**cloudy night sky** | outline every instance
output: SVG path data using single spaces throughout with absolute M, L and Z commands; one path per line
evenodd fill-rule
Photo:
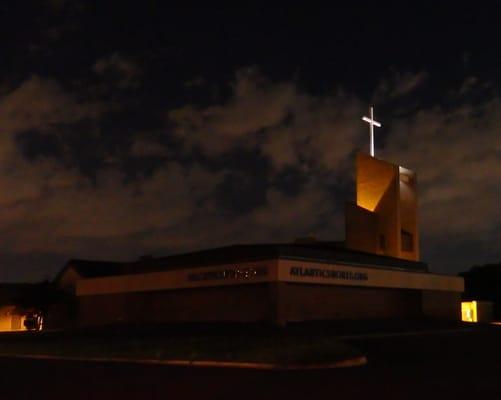
M 35 281 L 52 277 L 69 258 L 132 260 L 147 253 L 159 256 L 222 245 L 258 242 L 283 242 L 311 234 L 320 240 L 341 240 L 344 235 L 344 204 L 354 199 L 354 154 L 369 147 L 368 126 L 360 120 L 372 103 L 383 128 L 376 130 L 376 156 L 418 171 L 422 255 L 434 272 L 456 273 L 476 264 L 501 261 L 501 94 L 500 9 L 485 3 L 482 9 L 450 5 L 416 8 L 382 7 L 379 2 L 334 8 L 167 8 L 160 2 L 42 0 L 1 3 L 0 8 L 0 281 Z

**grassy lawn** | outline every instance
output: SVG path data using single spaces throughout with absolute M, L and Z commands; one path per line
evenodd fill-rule
M 20 355 L 27 354 L 98 358 L 105 357 L 137 359 L 148 359 L 167 360 L 171 359 L 196 361 L 207 360 L 274 363 L 279 365 L 329 363 L 363 355 L 358 350 L 334 339 L 331 334 L 319 332 L 295 332 L 270 328 L 250 329 L 223 329 L 199 330 L 195 327 L 171 330 L 165 327 L 134 328 L 126 327 L 111 327 L 106 329 L 67 332 L 13 333 L 0 335 L 0 354 L 9 355 Z

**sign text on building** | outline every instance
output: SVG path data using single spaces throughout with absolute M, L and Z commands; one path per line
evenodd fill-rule
M 237 267 L 235 268 L 228 268 L 220 270 L 215 270 L 199 272 L 189 273 L 188 278 L 189 281 L 223 280 L 250 280 L 259 277 L 266 276 L 268 273 L 268 269 L 265 267 Z
M 330 279 L 352 280 L 359 281 L 364 281 L 368 280 L 368 274 L 365 272 L 343 271 L 334 270 L 328 269 L 315 268 L 305 267 L 295 267 L 291 267 L 289 272 L 291 276 L 306 277 L 316 277 Z

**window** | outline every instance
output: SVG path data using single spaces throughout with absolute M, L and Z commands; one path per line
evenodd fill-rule
M 475 301 L 467 302 L 469 301 L 464 301 L 461 303 L 462 321 L 467 322 L 476 322 L 478 321 L 477 316 L 477 302 Z
M 414 250 L 413 235 L 405 230 L 401 230 L 401 250 L 404 251 L 411 252 Z
M 379 246 L 380 250 L 385 250 L 386 248 L 386 243 L 385 236 L 382 234 L 380 234 L 379 237 Z

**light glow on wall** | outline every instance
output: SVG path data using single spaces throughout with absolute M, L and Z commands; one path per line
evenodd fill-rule
M 15 306 L 4 306 L 0 308 L 0 332 L 22 331 L 26 330 L 24 323 L 26 317 L 24 314 L 17 311 Z
M 461 311 L 462 321 L 465 322 L 476 322 L 478 321 L 477 310 L 477 302 L 475 301 L 465 301 L 461 302 Z
M 411 184 L 414 177 L 415 177 L 415 173 L 413 171 L 401 166 L 399 166 L 399 181 L 407 184 Z

